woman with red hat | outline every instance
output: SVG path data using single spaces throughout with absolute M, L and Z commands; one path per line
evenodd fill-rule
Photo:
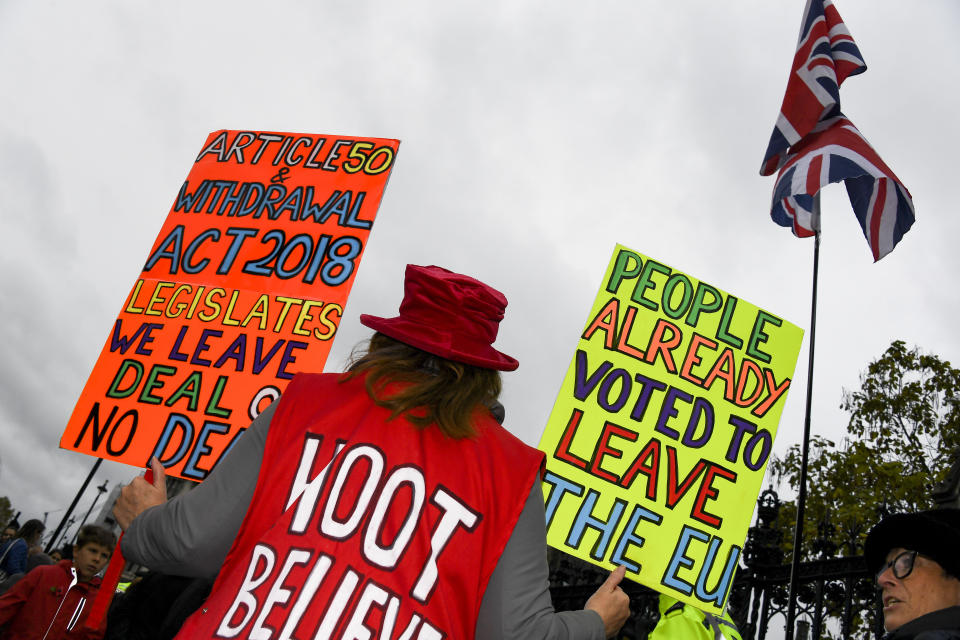
M 501 372 L 517 369 L 518 361 L 492 347 L 507 301 L 500 292 L 472 278 L 439 268 L 408 265 L 399 316 L 391 318 L 361 315 L 361 323 L 377 331 L 345 374 L 298 374 L 277 403 L 266 409 L 200 487 L 166 503 L 162 466 L 154 459 L 154 484 L 137 479 L 124 489 L 114 513 L 127 531 L 122 543 L 125 557 L 163 572 L 202 576 L 220 572 L 209 599 L 185 624 L 177 638 L 470 638 L 601 638 L 613 636 L 629 616 L 628 597 L 618 586 L 624 569 L 616 570 L 581 611 L 554 613 L 548 592 L 543 500 L 539 479 L 544 456 L 506 431 L 496 418 Z

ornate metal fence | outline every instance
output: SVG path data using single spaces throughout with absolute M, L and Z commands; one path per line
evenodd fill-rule
M 828 522 L 818 525 L 819 536 L 812 544 L 822 558 L 815 561 L 800 563 L 797 596 L 797 637 L 818 640 L 829 638 L 855 638 L 870 640 L 882 636 L 882 617 L 873 577 L 868 573 L 861 556 L 835 557 L 839 549 L 831 540 L 831 528 Z M 731 614 L 738 623 L 744 639 L 764 640 L 772 628 L 785 626 L 790 568 L 780 549 L 780 533 L 773 527 L 781 504 L 776 493 L 770 488 L 759 497 L 757 524 L 749 530 L 743 557 L 745 566 L 739 573 L 730 598 Z
M 821 539 L 813 543 L 822 559 L 800 564 L 797 615 L 798 639 L 805 640 L 848 639 L 873 640 L 882 636 L 882 619 L 875 585 L 860 556 L 836 557 L 837 547 L 829 542 L 828 530 L 825 525 L 821 530 Z M 764 640 L 768 637 L 779 637 L 773 630 L 785 627 L 790 564 L 785 563 L 780 546 L 780 533 L 773 527 L 780 504 L 776 493 L 769 489 L 760 496 L 757 524 L 749 530 L 743 556 L 744 565 L 738 573 L 729 601 L 730 613 L 738 625 L 744 640 Z M 559 610 L 579 609 L 603 581 L 606 573 L 585 562 L 550 549 L 550 582 L 555 608 Z M 658 621 L 657 593 L 627 580 L 622 586 L 630 596 L 632 614 L 619 637 L 634 640 L 645 640 Z
M 550 589 L 555 609 L 559 611 L 581 609 L 587 600 L 606 578 L 607 572 L 599 569 L 593 565 L 553 549 L 548 549 L 548 556 L 550 567 Z M 625 581 L 620 585 L 630 597 L 631 617 L 624 626 L 618 638 L 622 640 L 645 640 L 656 625 L 659 619 L 658 604 L 658 594 L 652 590 L 631 581 Z
M 876 640 L 883 635 L 881 608 L 874 581 L 854 548 L 847 557 L 836 557 L 840 550 L 831 540 L 829 523 L 821 523 L 814 545 L 822 559 L 800 564 L 796 639 L 803 640 L 847 639 Z M 780 533 L 773 527 L 781 505 L 777 493 L 770 488 L 759 496 L 757 524 L 750 528 L 743 555 L 744 567 L 739 571 L 729 599 L 730 613 L 738 625 L 744 640 L 764 640 L 778 628 L 785 628 L 790 567 L 785 561 L 780 545 Z M 559 610 L 579 609 L 602 582 L 606 574 L 588 563 L 550 549 L 550 584 L 555 606 Z M 622 585 L 631 598 L 631 615 L 620 637 L 635 640 L 645 640 L 659 619 L 656 592 L 628 581 Z M 960 451 L 956 451 L 946 479 L 932 489 L 931 498 L 938 507 L 960 508 Z M 878 511 L 878 520 L 887 515 L 881 507 Z

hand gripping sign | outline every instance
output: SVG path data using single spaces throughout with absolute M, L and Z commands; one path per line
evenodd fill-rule
M 155 454 L 172 475 L 201 481 L 259 411 L 277 397 L 296 371 L 321 371 L 336 331 L 399 145 L 398 140 L 248 131 L 211 132 L 177 196 L 157 239 L 113 326 L 61 439 L 61 447 L 142 467 Z
M 657 261 L 618 245 L 539 446 L 548 455 L 544 483 L 549 545 L 600 566 L 626 565 L 628 577 L 706 611 L 719 613 L 725 605 L 799 353 L 803 330 L 772 314 Z

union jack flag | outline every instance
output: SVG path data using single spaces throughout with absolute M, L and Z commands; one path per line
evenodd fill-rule
M 819 121 L 838 115 L 840 111 L 839 87 L 847 77 L 866 71 L 866 65 L 853 39 L 831 0 L 808 0 L 804 13 L 797 49 L 782 106 L 761 167 L 760 175 L 772 175 L 784 164 L 789 147 L 796 144 L 816 126 Z
M 820 226 L 814 212 L 814 196 L 827 184 L 844 181 L 852 206 L 876 261 L 891 251 L 914 223 L 914 208 L 910 193 L 851 122 L 841 114 L 820 123 L 798 144 L 791 148 L 779 173 L 774 188 L 771 216 L 776 223 L 793 229 L 794 236 L 811 237 Z

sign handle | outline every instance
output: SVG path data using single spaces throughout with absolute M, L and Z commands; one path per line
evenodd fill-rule
M 121 549 L 121 543 L 124 533 L 120 534 L 98 592 L 93 601 L 90 612 L 85 620 L 85 627 L 95 629 L 99 627 L 105 616 L 115 593 L 122 572 L 126 564 Z M 147 469 L 144 476 L 147 483 L 153 483 L 153 473 L 152 469 Z

